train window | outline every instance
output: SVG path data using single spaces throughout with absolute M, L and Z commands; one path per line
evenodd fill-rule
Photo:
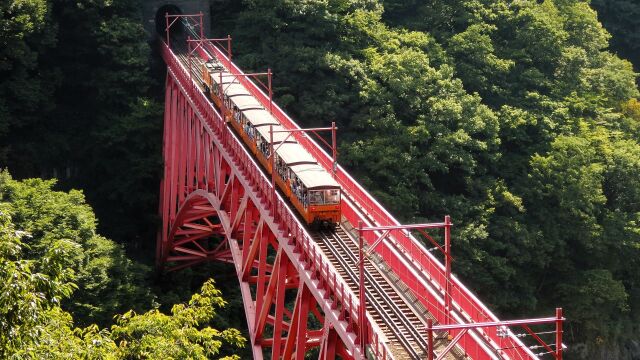
M 339 190 L 335 189 L 336 190 L 325 190 L 324 193 L 325 204 L 336 204 L 340 203 L 340 194 Z
M 310 204 L 313 205 L 323 205 L 324 203 L 324 196 L 323 191 L 309 191 L 310 200 Z

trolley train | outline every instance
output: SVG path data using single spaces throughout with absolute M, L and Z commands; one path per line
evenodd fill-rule
M 276 131 L 284 129 L 277 119 L 267 110 L 262 105 L 217 59 L 213 58 L 202 65 L 202 77 L 204 90 L 222 114 L 226 122 L 230 124 L 257 159 L 269 173 L 273 171 L 269 155 L 271 149 L 270 142 L 271 137 L 270 130 L 273 126 L 273 147 L 276 151 L 275 158 L 276 184 L 291 202 L 307 224 L 317 226 L 326 225 L 335 226 L 340 220 L 341 188 L 332 176 L 292 137 L 287 137 L 286 133 Z

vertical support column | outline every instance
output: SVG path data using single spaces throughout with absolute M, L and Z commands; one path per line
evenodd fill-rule
M 203 21 L 204 15 L 202 11 L 201 10 L 199 14 L 200 18 L 200 39 L 204 39 L 204 23 Z
M 445 232 L 444 236 L 445 248 L 445 272 L 446 270 L 445 279 L 445 324 L 447 325 L 451 323 L 452 300 L 451 299 L 451 223 L 450 216 L 446 214 L 445 219 Z
M 268 75 L 268 79 L 269 103 L 269 110 L 271 114 L 272 112 L 272 98 L 273 94 L 272 87 L 272 73 L 270 68 L 268 68 L 267 75 Z
M 266 272 L 267 262 L 267 257 L 268 253 L 267 248 L 269 240 L 267 233 L 261 232 L 259 237 L 256 237 L 254 241 L 259 241 L 258 275 L 257 279 L 256 292 L 255 305 L 256 313 L 255 324 L 259 324 L 259 319 L 261 308 L 262 310 L 265 294 L 265 290 L 267 278 Z
M 306 344 L 308 333 L 308 317 L 310 305 L 312 299 L 312 295 L 309 289 L 301 282 L 301 290 L 302 292 L 300 300 L 300 307 L 301 305 L 298 321 L 296 349 L 296 360 L 303 360 L 306 352 Z
M 165 12 L 165 21 L 166 27 L 165 25 L 166 41 L 167 45 L 170 49 L 170 45 L 169 28 L 169 16 L 168 12 Z
M 220 101 L 220 111 L 222 116 L 222 120 L 226 123 L 226 105 L 224 102 L 224 90 L 222 78 L 222 70 L 220 70 L 219 75 L 219 93 L 218 97 Z
M 276 218 L 276 203 L 277 197 L 275 183 L 275 171 L 276 173 L 275 159 L 273 139 L 273 125 L 270 125 L 270 131 L 269 129 L 270 137 L 270 143 L 269 145 L 270 153 L 269 155 L 271 159 L 271 174 L 272 196 L 272 201 L 271 208 L 273 212 L 274 221 Z
M 336 130 L 337 130 L 335 121 L 331 123 L 332 141 L 332 157 L 333 161 L 332 168 L 332 174 L 335 180 L 337 169 L 337 149 Z
M 562 340 L 563 326 L 563 312 L 562 308 L 556 308 L 556 340 L 555 338 L 556 344 L 555 343 L 556 359 L 558 360 L 562 360 L 563 356 Z
M 170 111 L 169 118 L 171 129 L 171 160 L 170 158 L 171 165 L 169 189 L 170 189 L 170 199 L 168 215 L 168 229 L 170 229 L 172 224 L 175 219 L 175 214 L 177 206 L 177 199 L 179 191 L 178 183 L 180 163 L 179 160 L 180 144 L 180 130 L 179 123 L 177 119 L 178 113 L 179 95 L 178 97 L 179 90 L 174 80 L 171 81 L 171 102 L 169 105 Z M 163 255 L 166 257 L 166 250 Z
M 360 342 L 362 354 L 366 354 L 366 331 L 367 333 L 366 324 L 366 298 L 364 266 L 364 252 L 363 223 L 359 220 L 358 227 L 359 253 L 359 322 Z
M 230 62 L 232 59 L 231 41 L 231 37 L 228 33 L 227 38 L 227 55 Z
M 427 359 L 430 360 L 434 360 L 434 356 L 433 337 L 433 320 L 428 318 L 427 323 L 428 340 L 427 347 Z
M 286 283 L 288 271 L 288 265 L 289 259 L 281 248 L 279 251 L 280 260 L 278 265 L 279 267 L 277 274 L 275 308 L 275 314 L 273 334 L 272 359 L 280 359 L 283 348 L 282 334 L 284 310 L 285 310 L 285 301 Z M 304 349 L 296 349 L 298 350 L 304 353 Z
M 191 39 L 190 34 L 188 37 L 187 35 L 188 54 L 189 74 L 189 84 L 191 87 L 193 83 L 192 78 L 192 68 L 191 49 Z
M 336 360 L 336 355 L 338 342 L 337 341 L 337 334 L 333 327 L 329 322 L 325 320 L 324 329 L 323 335 L 321 339 L 320 350 L 318 360 Z

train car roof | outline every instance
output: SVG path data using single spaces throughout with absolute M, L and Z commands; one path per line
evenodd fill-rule
M 231 100 L 239 110 L 258 109 L 262 109 L 262 106 L 258 100 L 257 100 L 252 96 L 234 96 L 230 98 Z
M 239 84 L 239 79 L 238 81 L 237 77 L 230 73 L 223 70 L 222 75 L 222 83 L 224 84 L 235 83 Z M 210 73 L 212 80 L 217 84 L 221 83 L 220 82 L 220 72 L 218 71 L 211 71 L 208 73 Z
M 300 165 L 292 166 L 291 169 L 305 186 L 309 190 L 332 189 L 340 188 L 340 186 L 326 170 L 319 165 L 315 164 L 304 164 Z
M 243 110 L 242 113 L 245 117 L 252 125 L 257 126 L 269 125 L 271 124 L 275 125 L 279 125 L 278 121 L 265 109 L 261 108 L 262 109 L 255 109 Z
M 271 141 L 270 140 L 270 125 L 260 126 L 256 127 L 256 129 L 267 142 Z M 288 133 L 278 132 L 274 132 L 273 135 L 273 143 L 275 144 L 283 142 L 287 137 Z M 282 130 L 286 130 L 280 125 L 273 125 L 273 131 Z M 291 141 L 292 142 L 296 141 L 292 137 L 287 138 L 287 142 Z
M 231 96 L 246 95 L 251 96 L 251 94 L 241 85 L 237 83 L 232 83 L 227 86 L 223 86 L 225 95 L 231 97 Z
M 292 166 L 300 164 L 317 164 L 317 162 L 300 144 L 296 143 L 286 143 L 281 145 L 280 144 L 276 152 L 278 155 L 287 165 Z

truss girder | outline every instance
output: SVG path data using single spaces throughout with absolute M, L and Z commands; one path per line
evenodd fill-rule
M 163 154 L 165 162 L 161 193 L 160 213 L 162 225 L 158 239 L 158 265 L 169 272 L 207 261 L 225 261 L 233 264 L 240 284 L 254 359 L 302 359 L 311 348 L 320 348 L 321 359 L 333 359 L 339 356 L 345 359 L 363 359 L 358 342 L 357 299 L 308 235 L 281 197 L 273 202 L 269 181 L 259 170 L 257 165 L 210 105 L 199 100 L 198 94 L 181 76 L 183 69 L 164 54 L 168 65 L 166 84 Z

